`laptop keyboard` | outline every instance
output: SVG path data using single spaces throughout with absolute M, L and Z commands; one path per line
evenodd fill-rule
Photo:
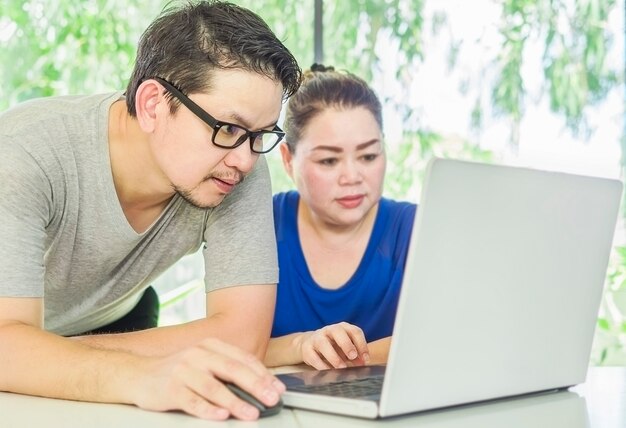
M 382 390 L 383 376 L 375 376 L 367 378 L 342 381 L 319 385 L 304 385 L 290 386 L 289 390 L 296 392 L 304 392 L 337 397 L 352 398 L 362 398 L 366 397 L 379 396 Z

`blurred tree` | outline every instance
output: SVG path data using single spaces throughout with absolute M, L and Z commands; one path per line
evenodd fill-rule
M 567 126 L 576 134 L 588 132 L 585 112 L 596 103 L 604 99 L 609 91 L 619 83 L 621 72 L 608 66 L 607 57 L 612 40 L 616 35 L 622 38 L 623 34 L 615 34 L 607 25 L 609 14 L 616 6 L 616 0 L 545 0 L 504 0 L 502 7 L 501 29 L 502 41 L 501 52 L 497 59 L 499 74 L 492 93 L 492 102 L 497 111 L 511 117 L 511 144 L 514 150 L 519 146 L 519 126 L 524 110 L 526 92 L 522 75 L 522 69 L 529 39 L 534 35 L 543 39 L 543 52 L 542 63 L 545 80 L 545 90 L 549 93 L 550 106 L 553 111 L 564 116 Z
M 69 2 L 61 0 L 5 0 L 0 5 L 0 78 L 3 84 L 0 88 L 0 111 L 20 101 L 35 97 L 65 94 L 71 94 L 123 89 L 130 74 L 135 54 L 137 41 L 140 34 L 161 8 L 162 4 L 140 0 L 85 0 L 78 2 Z
M 528 104 L 523 70 L 531 64 L 538 64 L 542 69 L 537 71 L 544 79 L 542 92 L 548 97 L 551 110 L 562 117 L 565 124 L 573 134 L 584 140 L 594 131 L 587 122 L 587 115 L 594 105 L 605 100 L 609 92 L 623 83 L 622 69 L 612 69 L 607 60 L 614 38 L 624 36 L 607 25 L 609 14 L 623 4 L 613 0 L 502 0 L 501 5 L 501 20 L 496 23 L 500 37 L 494 58 L 484 63 L 484 69 L 476 75 L 466 77 L 467 84 L 475 87 L 475 106 L 468 119 L 479 136 L 487 114 L 508 118 L 510 131 L 509 150 L 517 154 L 520 142 L 520 125 Z M 383 42 L 382 50 L 392 52 L 396 58 L 395 76 L 407 87 L 424 60 L 423 31 L 429 30 L 435 33 L 452 33 L 447 13 L 454 6 L 452 1 L 436 3 L 439 10 L 425 28 L 423 16 L 425 0 L 363 0 L 347 1 L 325 0 L 324 5 L 324 62 L 371 79 L 382 65 L 376 49 Z M 313 62 L 313 0 L 234 0 L 239 4 L 256 10 L 269 24 L 293 51 L 305 69 Z M 443 131 L 430 129 L 419 119 L 419 113 L 410 109 L 406 92 L 403 99 L 386 99 L 403 119 L 406 138 L 421 155 L 431 155 L 430 138 L 423 138 L 425 134 L 437 135 Z M 449 67 L 454 68 L 464 42 L 462 34 L 459 39 L 449 41 Z M 467 140 L 464 144 L 467 157 L 486 155 L 477 148 L 480 142 Z M 460 97 L 467 96 L 468 88 L 459 88 Z M 492 81 L 485 84 L 485 76 L 492 76 Z M 412 152 L 402 149 L 407 156 Z
M 123 0 L 85 0 L 77 3 L 58 0 L 8 0 L 0 4 L 0 78 L 3 82 L 0 94 L 0 109 L 31 97 L 116 89 L 122 89 L 130 72 L 139 35 L 167 1 Z M 542 65 L 552 110 L 562 115 L 575 132 L 586 130 L 585 112 L 595 103 L 604 99 L 610 90 L 620 83 L 621 70 L 610 70 L 607 65 L 607 57 L 614 33 L 606 24 L 608 15 L 617 5 L 616 0 L 504 0 L 501 7 L 502 17 L 500 22 L 501 46 L 495 61 L 497 76 L 489 98 L 479 93 L 471 120 L 475 127 L 481 127 L 486 103 L 490 102 L 496 113 L 511 117 L 511 146 L 519 145 L 518 127 L 524 112 L 526 92 L 522 74 L 529 36 L 540 35 L 544 41 Z M 422 41 L 424 0 L 372 0 L 336 1 L 326 0 L 324 4 L 325 62 L 349 70 L 370 79 L 381 63 L 375 49 L 381 42 L 396 50 L 396 77 L 409 83 L 412 70 L 419 67 L 424 54 Z M 305 69 L 313 62 L 313 0 L 233 0 L 260 14 L 294 53 Z M 444 11 L 430 24 L 433 32 L 445 30 L 447 19 Z M 406 109 L 399 100 L 395 105 L 409 124 L 419 121 L 407 120 L 416 114 Z M 450 66 L 454 67 L 455 52 L 462 48 L 462 40 L 450 44 Z M 407 132 L 425 131 L 422 126 L 407 127 Z
M 379 36 L 383 33 L 391 34 L 399 43 L 402 55 L 398 60 L 398 75 L 409 67 L 415 60 L 422 57 L 422 44 L 421 40 L 423 0 L 373 0 L 331 1 L 325 0 L 323 4 L 324 52 L 325 61 L 339 69 L 346 69 L 366 78 L 371 78 L 378 61 L 375 50 Z M 314 17 L 313 0 L 233 0 L 233 2 L 255 11 L 267 21 L 270 26 L 296 56 L 303 68 L 308 68 L 313 62 L 313 29 Z

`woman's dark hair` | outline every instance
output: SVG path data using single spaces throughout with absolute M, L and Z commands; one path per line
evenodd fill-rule
M 364 80 L 351 73 L 344 71 L 337 71 L 331 66 L 326 66 L 319 64 L 314 64 L 304 74 L 302 83 L 298 91 L 289 99 L 286 110 L 284 124 L 287 144 L 292 154 L 304 130 L 310 121 L 318 114 L 327 108 L 350 109 L 357 107 L 364 107 L 372 113 L 381 130 L 383 129 L 382 112 L 381 103 L 373 90 Z
M 136 116 L 135 97 L 137 89 L 144 80 L 155 77 L 161 77 L 172 83 L 186 94 L 208 92 L 211 88 L 211 71 L 215 69 L 241 69 L 258 73 L 282 83 L 284 99 L 292 95 L 299 87 L 302 72 L 294 57 L 259 16 L 249 10 L 231 3 L 213 0 L 187 1 L 181 7 L 167 6 L 155 21 L 151 23 L 140 38 L 135 65 L 126 92 L 127 109 L 132 116 Z M 170 107 L 173 113 L 179 104 L 172 102 Z

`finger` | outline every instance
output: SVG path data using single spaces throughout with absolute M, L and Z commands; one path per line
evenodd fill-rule
M 231 358 L 240 362 L 256 373 L 257 375 L 262 376 L 269 374 L 269 370 L 264 366 L 260 360 L 250 353 L 247 352 L 238 347 L 214 338 L 209 338 L 200 343 L 201 347 L 215 353 L 227 355 Z
M 362 360 L 366 363 L 368 363 L 370 359 L 369 352 L 369 348 L 364 334 L 361 328 L 351 325 L 352 328 L 348 329 L 348 333 L 351 338 L 351 340 L 355 347 L 357 352 L 357 357 Z
M 216 346 L 216 342 L 212 341 L 208 342 L 204 341 L 201 345 L 189 349 L 183 352 L 180 358 L 179 364 L 190 367 L 205 373 L 211 373 L 216 377 L 229 381 L 233 381 L 244 379 L 253 380 L 262 379 L 269 385 L 273 384 L 275 380 L 280 383 L 253 355 L 246 353 L 238 348 L 222 343 L 223 346 Z
M 326 363 L 321 357 L 313 346 L 308 344 L 304 344 L 302 348 L 302 358 L 305 363 L 310 366 L 318 370 L 324 370 L 332 367 Z
M 340 326 L 340 328 L 334 329 L 332 331 L 332 339 L 336 345 L 336 349 L 340 351 L 347 360 L 352 360 L 356 359 L 359 355 L 357 348 L 353 342 L 353 337 L 347 329 L 346 326 Z M 354 336 L 357 336 L 358 341 L 358 335 L 356 332 Z
M 346 361 L 344 359 L 336 349 L 334 345 L 335 343 L 332 338 L 325 337 L 323 340 L 321 339 L 317 341 L 315 347 L 317 351 L 332 367 L 337 368 L 343 368 L 347 367 Z M 344 352 L 340 350 L 341 354 Z
M 280 396 L 286 389 L 284 385 L 263 366 L 258 367 L 260 363 L 255 357 L 233 346 L 215 339 L 203 341 L 200 345 L 185 352 L 181 358 L 177 368 L 178 376 L 183 384 L 192 386 L 192 389 L 213 403 L 225 405 L 228 401 L 215 401 L 216 386 L 212 381 L 217 382 L 216 378 L 225 381 L 234 383 L 269 407 L 278 403 Z M 224 390 L 222 397 L 231 397 L 230 391 Z
M 205 348 L 219 355 L 225 355 L 229 358 L 226 362 L 229 364 L 225 367 L 221 367 L 220 378 L 239 384 L 236 379 L 230 375 L 239 372 L 242 366 L 251 371 L 258 377 L 264 378 L 266 383 L 275 389 L 278 394 L 282 394 L 286 389 L 284 384 L 274 376 L 262 362 L 252 354 L 245 351 L 238 347 L 213 338 L 208 338 L 200 344 Z
M 231 362 L 226 365 L 227 368 L 219 367 L 214 370 L 214 374 L 222 381 L 226 382 L 230 382 L 236 385 L 241 389 L 253 396 L 267 406 L 274 406 L 279 402 L 280 396 L 286 389 L 285 385 L 270 374 L 263 376 L 259 376 L 249 371 L 244 367 L 239 367 Z
M 346 322 L 343 322 L 330 326 L 325 329 L 327 334 L 332 336 L 336 350 L 344 360 L 345 363 L 350 366 L 358 365 L 362 365 L 369 361 L 369 351 L 366 339 L 361 328 Z
M 346 322 L 342 322 L 333 326 L 332 332 L 333 332 L 335 342 L 342 352 L 347 358 L 347 363 L 353 363 L 350 365 L 361 365 L 368 361 L 369 361 L 369 348 L 364 334 L 361 328 L 355 325 L 350 324 Z
M 238 419 L 245 420 L 256 420 L 259 416 L 259 410 L 255 407 L 233 394 L 220 380 L 214 377 L 212 373 L 205 371 L 197 370 L 196 368 L 187 366 L 183 369 L 179 369 L 179 378 L 191 392 L 213 406 L 227 410 L 227 414 L 231 415 Z M 277 393 L 275 399 L 271 405 L 275 404 L 278 400 Z M 195 400 L 192 405 L 200 406 Z
M 260 410 L 242 398 L 239 397 L 238 394 L 224 385 L 223 387 L 226 391 L 227 399 L 225 406 L 235 418 L 249 421 L 258 419 L 260 414 Z M 234 384 L 230 386 L 237 388 Z
M 230 415 L 229 411 L 224 408 L 216 406 L 207 401 L 207 400 L 191 390 L 186 388 L 182 388 L 178 392 L 176 396 L 178 403 L 178 407 L 184 412 L 202 419 L 213 420 L 226 420 Z

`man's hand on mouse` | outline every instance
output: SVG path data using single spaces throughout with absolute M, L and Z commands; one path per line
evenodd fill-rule
M 217 339 L 207 339 L 195 346 L 164 358 L 154 358 L 138 369 L 144 376 L 129 384 L 137 386 L 130 390 L 132 402 L 144 409 L 157 411 L 180 410 L 203 419 L 224 420 L 231 416 L 243 420 L 256 420 L 259 416 L 259 410 L 236 396 L 222 382 L 233 382 L 269 407 L 276 405 L 285 389 L 284 384 L 274 377 L 256 357 L 234 346 L 225 343 Z

